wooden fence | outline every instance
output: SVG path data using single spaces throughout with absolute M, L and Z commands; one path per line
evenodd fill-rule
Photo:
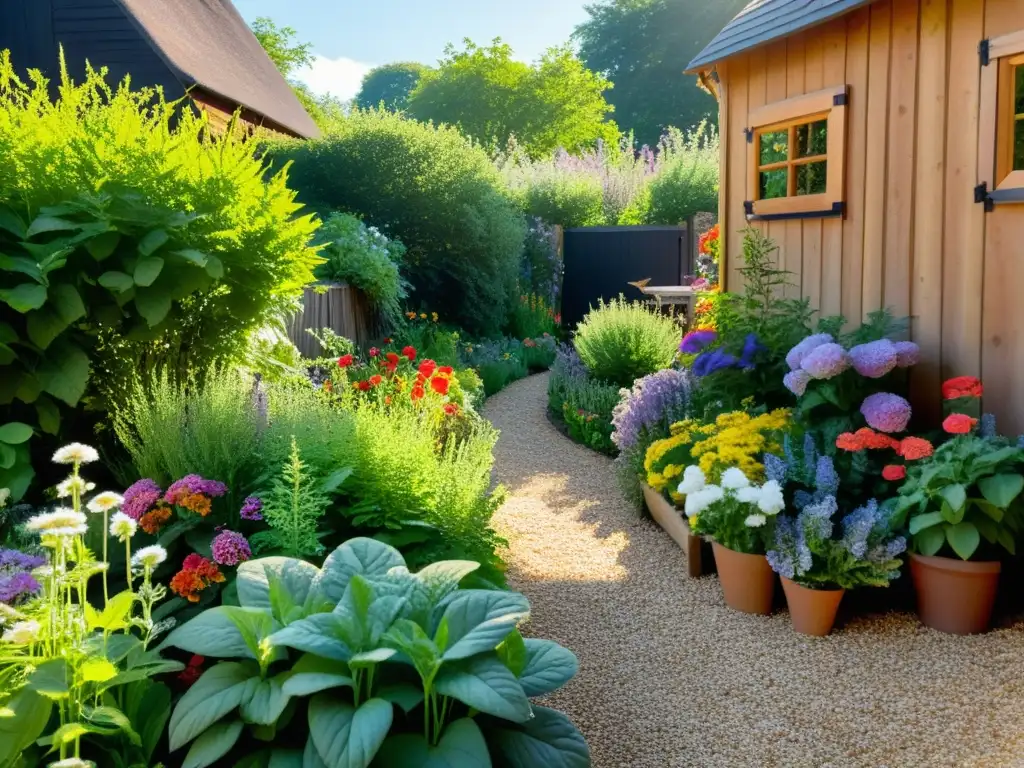
M 288 326 L 288 336 L 304 357 L 314 358 L 323 354 L 320 345 L 307 331 L 329 328 L 338 334 L 354 341 L 357 346 L 365 348 L 377 334 L 376 324 L 368 300 L 359 290 L 346 284 L 307 286 L 303 299 L 303 309 L 293 317 Z

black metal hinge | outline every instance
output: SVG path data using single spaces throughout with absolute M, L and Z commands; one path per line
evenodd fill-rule
M 985 212 L 991 212 L 994 208 L 994 202 L 987 189 L 987 182 L 983 182 L 974 188 L 974 202 L 977 204 L 983 204 Z
M 990 43 L 989 39 L 983 39 L 979 44 L 978 49 L 981 66 L 988 66 L 990 63 Z
M 745 201 L 743 203 L 746 216 L 754 216 L 753 205 L 753 201 Z
M 743 131 L 746 137 L 747 143 L 753 143 L 755 133 L 753 129 L 749 128 L 744 128 Z
M 848 102 L 848 97 L 846 92 L 842 92 L 844 93 L 835 94 L 833 98 L 833 106 L 846 106 Z

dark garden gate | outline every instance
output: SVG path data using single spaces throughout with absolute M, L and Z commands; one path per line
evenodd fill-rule
M 649 285 L 680 286 L 684 277 L 693 274 L 695 245 L 691 227 L 684 224 L 676 226 L 585 227 L 565 230 L 563 248 L 564 269 L 562 303 L 561 309 L 563 326 L 573 330 L 592 305 L 597 305 L 599 299 L 610 300 L 622 293 L 628 299 L 643 299 L 643 295 L 632 283 L 647 280 Z

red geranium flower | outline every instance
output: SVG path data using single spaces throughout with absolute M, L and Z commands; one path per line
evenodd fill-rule
M 369 351 L 369 354 L 371 358 L 375 358 L 380 354 L 380 350 L 379 349 L 375 347 L 371 347 Z
M 932 455 L 934 451 L 933 445 L 927 440 L 915 437 L 906 437 L 899 444 L 897 451 L 904 459 L 911 461 L 922 459 Z
M 854 434 L 865 448 L 876 450 L 880 450 L 890 448 L 896 448 L 898 445 L 898 441 L 882 433 L 875 432 L 869 428 L 866 427 L 858 429 Z
M 371 382 L 368 380 L 358 381 L 358 389 L 361 391 L 368 391 L 371 387 Z
M 417 384 L 412 390 L 410 396 L 411 400 L 415 402 L 421 399 L 425 396 L 425 391 L 422 385 Z
M 344 368 L 351 366 L 354 362 L 354 358 L 352 354 L 348 354 L 341 356 L 338 360 L 338 366 Z
M 433 391 L 441 395 L 447 395 L 450 385 L 450 380 L 444 377 L 438 376 L 431 379 L 430 384 Z
M 962 397 L 981 397 L 983 393 L 983 387 L 981 381 L 975 377 L 967 376 L 953 377 L 942 384 L 942 395 L 945 400 L 956 399 Z
M 442 366 L 438 368 L 437 373 L 442 375 L 451 376 L 453 373 L 453 368 L 450 366 Z
M 375 387 L 381 384 L 383 380 L 380 375 L 372 375 L 369 380 L 369 384 L 374 387 Z
M 964 414 L 951 414 L 942 423 L 943 429 L 950 434 L 965 434 L 969 433 L 977 422 L 977 419 L 968 416 Z
M 417 355 L 417 352 L 414 347 L 410 346 L 405 346 L 402 351 L 402 355 L 406 357 L 410 362 L 414 361 Z
M 888 465 L 883 468 L 882 473 L 883 478 L 888 481 L 895 481 L 904 479 L 906 476 L 906 468 L 902 465 Z
M 431 359 L 427 359 L 422 361 L 418 369 L 419 373 L 426 378 L 430 378 L 437 369 L 437 363 Z

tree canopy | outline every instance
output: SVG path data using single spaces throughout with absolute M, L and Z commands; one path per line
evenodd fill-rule
M 616 85 L 608 100 L 614 105 L 616 120 L 624 131 L 633 131 L 639 143 L 654 146 L 667 126 L 691 127 L 706 118 L 714 118 L 717 108 L 714 98 L 698 87 L 695 78 L 682 74 L 686 65 L 746 4 L 746 0 L 603 0 L 585 7 L 590 18 L 576 28 L 573 38 L 579 44 L 580 56 L 587 67 L 608 77 Z
M 533 65 L 514 60 L 512 48 L 497 38 L 490 47 L 479 47 L 467 38 L 464 51 L 448 46 L 438 68 L 424 73 L 408 102 L 407 113 L 417 119 L 456 126 L 465 134 L 493 148 L 502 145 L 513 135 L 522 149 L 532 156 L 545 155 L 561 147 L 575 151 L 591 146 L 599 139 L 615 141 L 619 134 L 616 124 L 608 119 L 612 109 L 604 95 L 611 86 L 607 79 L 587 69 L 568 47 L 551 48 Z
M 296 71 L 304 68 L 313 63 L 312 43 L 300 43 L 296 41 L 297 33 L 295 29 L 290 27 L 278 27 L 270 17 L 257 17 L 250 26 L 253 33 L 283 76 L 288 77 Z
M 360 90 L 353 103 L 360 108 L 375 108 L 383 104 L 388 111 L 401 111 L 405 109 L 410 94 L 417 86 L 424 72 L 431 69 L 423 64 L 415 62 L 397 62 L 374 67 L 363 78 Z

